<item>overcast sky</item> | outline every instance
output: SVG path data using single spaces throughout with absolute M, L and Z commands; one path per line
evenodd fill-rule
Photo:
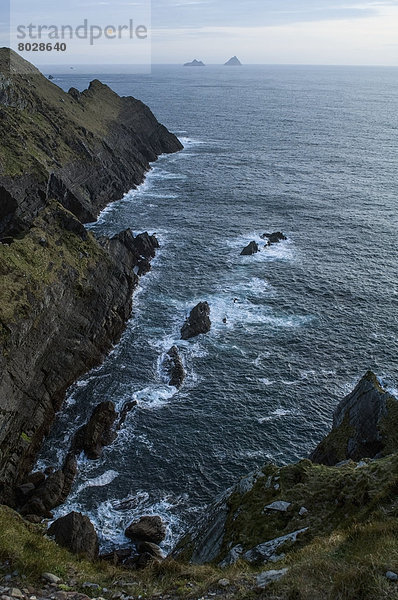
M 152 0 L 152 57 L 154 63 L 179 63 L 197 58 L 209 63 L 223 63 L 233 55 L 238 55 L 243 63 L 332 64 L 398 65 L 398 0 Z M 49 0 L 11 0 L 11 12 L 13 24 L 34 22 L 48 23 L 49 17 L 53 22 L 77 24 L 87 17 L 91 22 L 123 24 L 128 17 L 149 20 L 142 16 L 150 5 L 144 0 L 69 0 L 67 7 Z M 113 57 L 109 40 L 97 43 L 96 54 L 98 60 Z M 6 19 L 3 14 L 2 29 L 4 34 Z

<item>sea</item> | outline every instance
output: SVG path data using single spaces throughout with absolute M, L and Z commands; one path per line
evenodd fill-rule
M 103 551 L 126 545 L 123 528 L 142 515 L 160 515 L 168 525 L 163 549 L 168 552 L 213 500 L 243 476 L 269 462 L 283 464 L 304 459 L 331 428 L 333 409 L 368 369 L 374 370 L 391 393 L 398 387 L 398 280 L 397 255 L 398 203 L 398 68 L 265 66 L 187 68 L 154 65 L 151 75 L 103 75 L 97 77 L 121 95 L 131 95 L 148 104 L 159 120 L 178 136 L 185 148 L 179 154 L 160 156 L 142 185 L 105 209 L 90 230 L 96 235 L 112 235 L 129 227 L 135 232 L 157 233 L 161 246 L 149 275 L 142 277 L 126 332 L 104 363 L 72 386 L 39 459 L 38 467 L 61 465 L 75 431 L 86 422 L 97 403 L 111 400 L 119 410 L 126 401 L 137 400 L 117 438 L 97 462 L 79 456 L 79 473 L 67 503 L 55 511 L 55 518 L 74 510 L 87 514 L 98 530 Z M 190 310 L 200 301 L 210 302 L 212 331 L 189 341 L 180 341 L 180 329 Z M 180 391 L 168 386 L 164 366 L 165 354 L 174 343 L 179 349 L 188 376 Z M 56 76 L 54 82 L 67 91 L 72 85 L 82 91 L 96 75 L 80 75 L 75 71 Z M 289 239 L 266 249 L 262 234 L 281 230 Z M 254 256 L 240 256 L 241 250 L 254 239 L 262 250 Z

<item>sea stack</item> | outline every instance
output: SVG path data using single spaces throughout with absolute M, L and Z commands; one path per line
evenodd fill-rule
M 239 59 L 235 56 L 234 56 L 226 62 L 224 66 L 242 66 L 242 64 Z
M 184 66 L 185 67 L 203 67 L 206 65 L 201 61 L 196 60 L 198 59 L 194 59 L 193 61 L 185 63 Z

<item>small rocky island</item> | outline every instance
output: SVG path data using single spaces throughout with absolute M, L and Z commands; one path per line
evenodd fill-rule
M 203 62 L 196 59 L 193 60 L 193 61 L 185 63 L 184 66 L 185 67 L 204 67 L 205 65 Z
M 242 66 L 242 64 L 238 58 L 236 57 L 238 56 L 234 56 L 228 60 L 225 64 L 224 66 Z

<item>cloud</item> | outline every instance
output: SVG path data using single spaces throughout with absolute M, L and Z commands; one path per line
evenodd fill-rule
M 155 26 L 188 27 L 193 25 L 197 27 L 222 26 L 242 26 L 246 27 L 286 25 L 290 23 L 328 21 L 351 19 L 359 19 L 377 15 L 381 6 L 393 6 L 398 4 L 396 0 L 331 0 L 283 0 L 246 0 L 246 2 L 225 0 L 153 0 L 153 18 Z

